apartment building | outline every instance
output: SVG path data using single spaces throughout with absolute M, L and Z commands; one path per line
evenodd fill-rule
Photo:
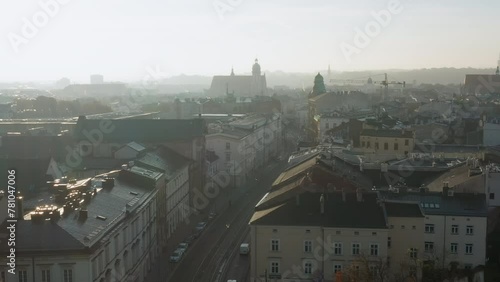
M 479 193 L 456 193 L 451 189 L 445 187 L 442 192 L 409 192 L 403 193 L 381 192 L 380 197 L 385 200 L 391 200 L 415 202 L 419 203 L 425 215 L 423 235 L 424 245 L 420 250 L 423 261 L 431 261 L 438 262 L 442 268 L 447 268 L 451 262 L 457 262 L 459 268 L 471 269 L 479 265 L 484 265 L 486 262 L 486 249 L 487 219 L 488 214 L 486 198 L 485 194 Z
M 271 158 L 277 157 L 281 149 L 281 145 L 283 141 L 281 119 L 279 114 L 271 115 L 256 115 L 244 117 L 240 119 L 236 119 L 226 124 L 215 124 L 209 125 L 209 134 L 206 136 L 207 150 L 214 152 L 217 157 L 213 164 L 220 171 L 224 171 L 231 177 L 231 185 L 236 186 L 241 185 L 245 183 L 250 174 L 258 168 L 268 163 Z
M 3 223 L 1 238 L 1 249 L 2 255 L 0 273 L 6 282 L 49 281 L 74 282 L 79 281 L 142 281 L 159 254 L 157 244 L 157 230 L 159 223 L 156 214 L 157 191 L 164 182 L 164 174 L 134 166 L 124 166 L 122 170 L 72 183 L 54 185 L 54 200 L 40 199 L 40 206 L 17 222 L 16 231 L 16 275 L 8 274 L 7 255 L 9 251 L 5 241 L 8 237 L 6 226 L 7 222 Z
M 360 136 L 360 148 L 363 152 L 372 153 L 394 155 L 400 155 L 404 156 L 413 151 L 415 144 L 414 134 L 412 131 L 400 130 L 388 130 L 366 129 L 362 129 Z
M 381 266 L 385 264 L 388 254 L 387 242 L 389 235 L 383 208 L 376 200 L 376 194 L 350 193 L 332 193 L 305 192 L 277 201 L 268 195 L 264 197 L 258 205 L 250 222 L 251 232 L 251 281 L 264 281 L 266 276 L 271 281 L 306 281 L 323 276 L 328 281 L 339 281 L 338 276 L 367 268 L 371 275 L 376 275 Z M 266 203 L 272 201 L 272 206 Z M 278 194 L 274 197 L 283 197 Z

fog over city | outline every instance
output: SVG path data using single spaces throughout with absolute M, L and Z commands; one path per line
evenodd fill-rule
M 1 4 L 0 15 L 2 40 L 0 41 L 1 81 L 23 81 L 56 80 L 61 77 L 68 77 L 75 81 L 86 82 L 89 73 L 102 73 L 110 80 L 141 80 L 146 65 L 159 65 L 166 76 L 183 74 L 204 75 L 227 74 L 232 66 L 237 73 L 248 73 L 248 58 L 260 58 L 265 64 L 263 71 L 314 72 L 326 69 L 329 63 L 334 71 L 362 70 L 411 69 L 449 67 L 491 68 L 491 60 L 497 58 L 500 40 L 496 35 L 500 20 L 498 13 L 500 5 L 497 1 L 399 1 L 387 20 L 381 11 L 387 11 L 390 1 L 301 1 L 297 0 L 259 1 L 232 0 L 152 1 L 148 0 L 140 2 L 126 0 L 55 1 L 15 1 Z M 379 32 L 376 27 L 370 27 L 373 32 L 366 47 L 355 45 L 354 40 L 358 29 L 364 31 L 378 12 L 382 19 Z M 348 60 L 342 49 L 343 42 L 360 50 Z M 41 12 L 49 14 L 46 20 Z M 31 24 L 35 31 L 25 27 Z
M 0 282 L 417 282 L 500 282 L 500 1 L 418 0 L 192 0 L 188 1 L 74 0 L 11 1 L 0 2 Z

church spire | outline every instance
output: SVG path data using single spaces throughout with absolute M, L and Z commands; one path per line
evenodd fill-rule
M 231 76 L 232 76 L 236 75 L 234 73 L 234 69 L 232 66 L 231 72 Z

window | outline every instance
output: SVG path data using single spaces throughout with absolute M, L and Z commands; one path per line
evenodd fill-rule
M 394 143 L 394 150 L 398 150 L 399 148 L 399 144 L 398 143 Z
M 460 232 L 457 231 L 459 230 L 458 225 L 452 225 L 451 230 L 451 234 L 456 235 Z
M 27 271 L 25 270 L 20 270 L 19 272 L 18 270 L 19 277 L 18 275 L 19 281 L 20 282 L 27 282 L 28 280 L 27 275 Z
M 271 262 L 270 269 L 270 273 L 273 274 L 279 274 L 279 262 L 275 261 L 273 262 Z
M 409 139 L 405 139 L 405 146 L 408 146 L 409 144 Z
M 405 229 L 405 225 L 401 225 L 401 229 Z
M 231 146 L 230 142 L 226 142 L 226 150 L 230 150 L 230 146 L 231 148 L 230 144 Z
M 458 243 L 451 243 L 450 250 L 451 253 L 453 254 L 457 254 L 458 252 Z
M 63 281 L 66 282 L 73 282 L 73 276 L 72 269 L 64 269 L 63 274 Z
M 329 123 L 326 123 L 326 129 L 329 129 Z
M 127 228 L 126 226 L 123 230 L 123 246 L 125 247 L 127 244 L 128 243 L 127 238 Z
M 311 240 L 307 240 L 305 241 L 304 242 L 304 252 L 308 253 L 312 252 L 312 242 Z
M 279 240 L 275 239 L 272 239 L 271 242 L 271 251 L 279 251 Z
M 340 264 L 335 264 L 334 267 L 334 273 L 336 273 L 340 271 L 342 271 L 342 265 Z
M 336 235 L 341 235 L 341 231 L 336 231 Z
M 490 193 L 489 195 L 489 199 L 494 200 L 495 198 L 495 193 Z
M 409 254 L 410 258 L 414 258 L 413 259 L 417 258 L 417 249 L 415 248 L 410 248 L 409 250 Z
M 416 226 L 414 224 L 412 227 L 412 230 L 416 230 Z
M 355 230 L 354 235 L 359 235 L 359 233 L 360 232 L 356 231 Z
M 337 242 L 335 243 L 334 244 L 334 255 L 342 255 L 342 243 Z
M 107 264 L 110 260 L 110 256 L 109 251 L 110 253 L 110 247 L 108 243 L 105 247 L 105 255 L 104 260 L 105 258 L 105 264 Z
M 309 262 L 305 262 L 304 267 L 304 274 L 312 274 L 312 263 L 308 261 Z
M 359 255 L 360 253 L 360 244 L 358 243 L 352 243 L 352 255 Z
M 387 244 L 388 248 L 391 248 L 391 237 L 388 237 Z
M 424 246 L 425 250 L 425 252 L 433 252 L 434 250 L 434 242 L 425 242 Z
M 362 141 L 361 143 L 361 147 L 365 147 L 365 141 Z
M 473 244 L 466 244 L 465 247 L 465 254 L 473 254 Z
M 388 150 L 388 146 L 389 147 L 387 142 L 385 143 L 384 144 L 384 150 Z
M 375 149 L 378 150 L 379 149 L 379 145 L 378 142 L 375 142 Z
M 378 256 L 378 244 L 371 244 L 370 247 L 370 255 L 373 256 Z
M 229 162 L 231 159 L 231 153 L 230 152 L 226 152 L 226 154 L 225 152 L 226 162 Z
M 51 281 L 50 274 L 50 270 L 46 269 L 43 269 L 41 272 L 41 276 L 42 280 L 40 281 L 45 282 L 49 282 Z
M 374 265 L 370 265 L 369 268 L 369 270 L 372 276 L 375 277 L 378 275 L 378 270 L 376 266 Z
M 472 269 L 472 265 L 470 264 L 464 264 L 464 269 L 467 270 L 471 270 Z
M 474 227 L 469 225 L 470 226 L 466 226 L 466 235 L 473 235 L 474 231 L 473 233 Z
M 367 141 L 367 146 L 365 147 L 370 148 L 371 147 L 370 142 L 371 141 Z
M 435 228 L 434 224 L 425 224 L 425 233 L 434 233 Z

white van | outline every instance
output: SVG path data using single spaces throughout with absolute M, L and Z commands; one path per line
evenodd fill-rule
M 247 243 L 242 243 L 240 246 L 240 254 L 242 255 L 246 255 L 248 254 L 250 250 L 249 249 L 249 244 Z

